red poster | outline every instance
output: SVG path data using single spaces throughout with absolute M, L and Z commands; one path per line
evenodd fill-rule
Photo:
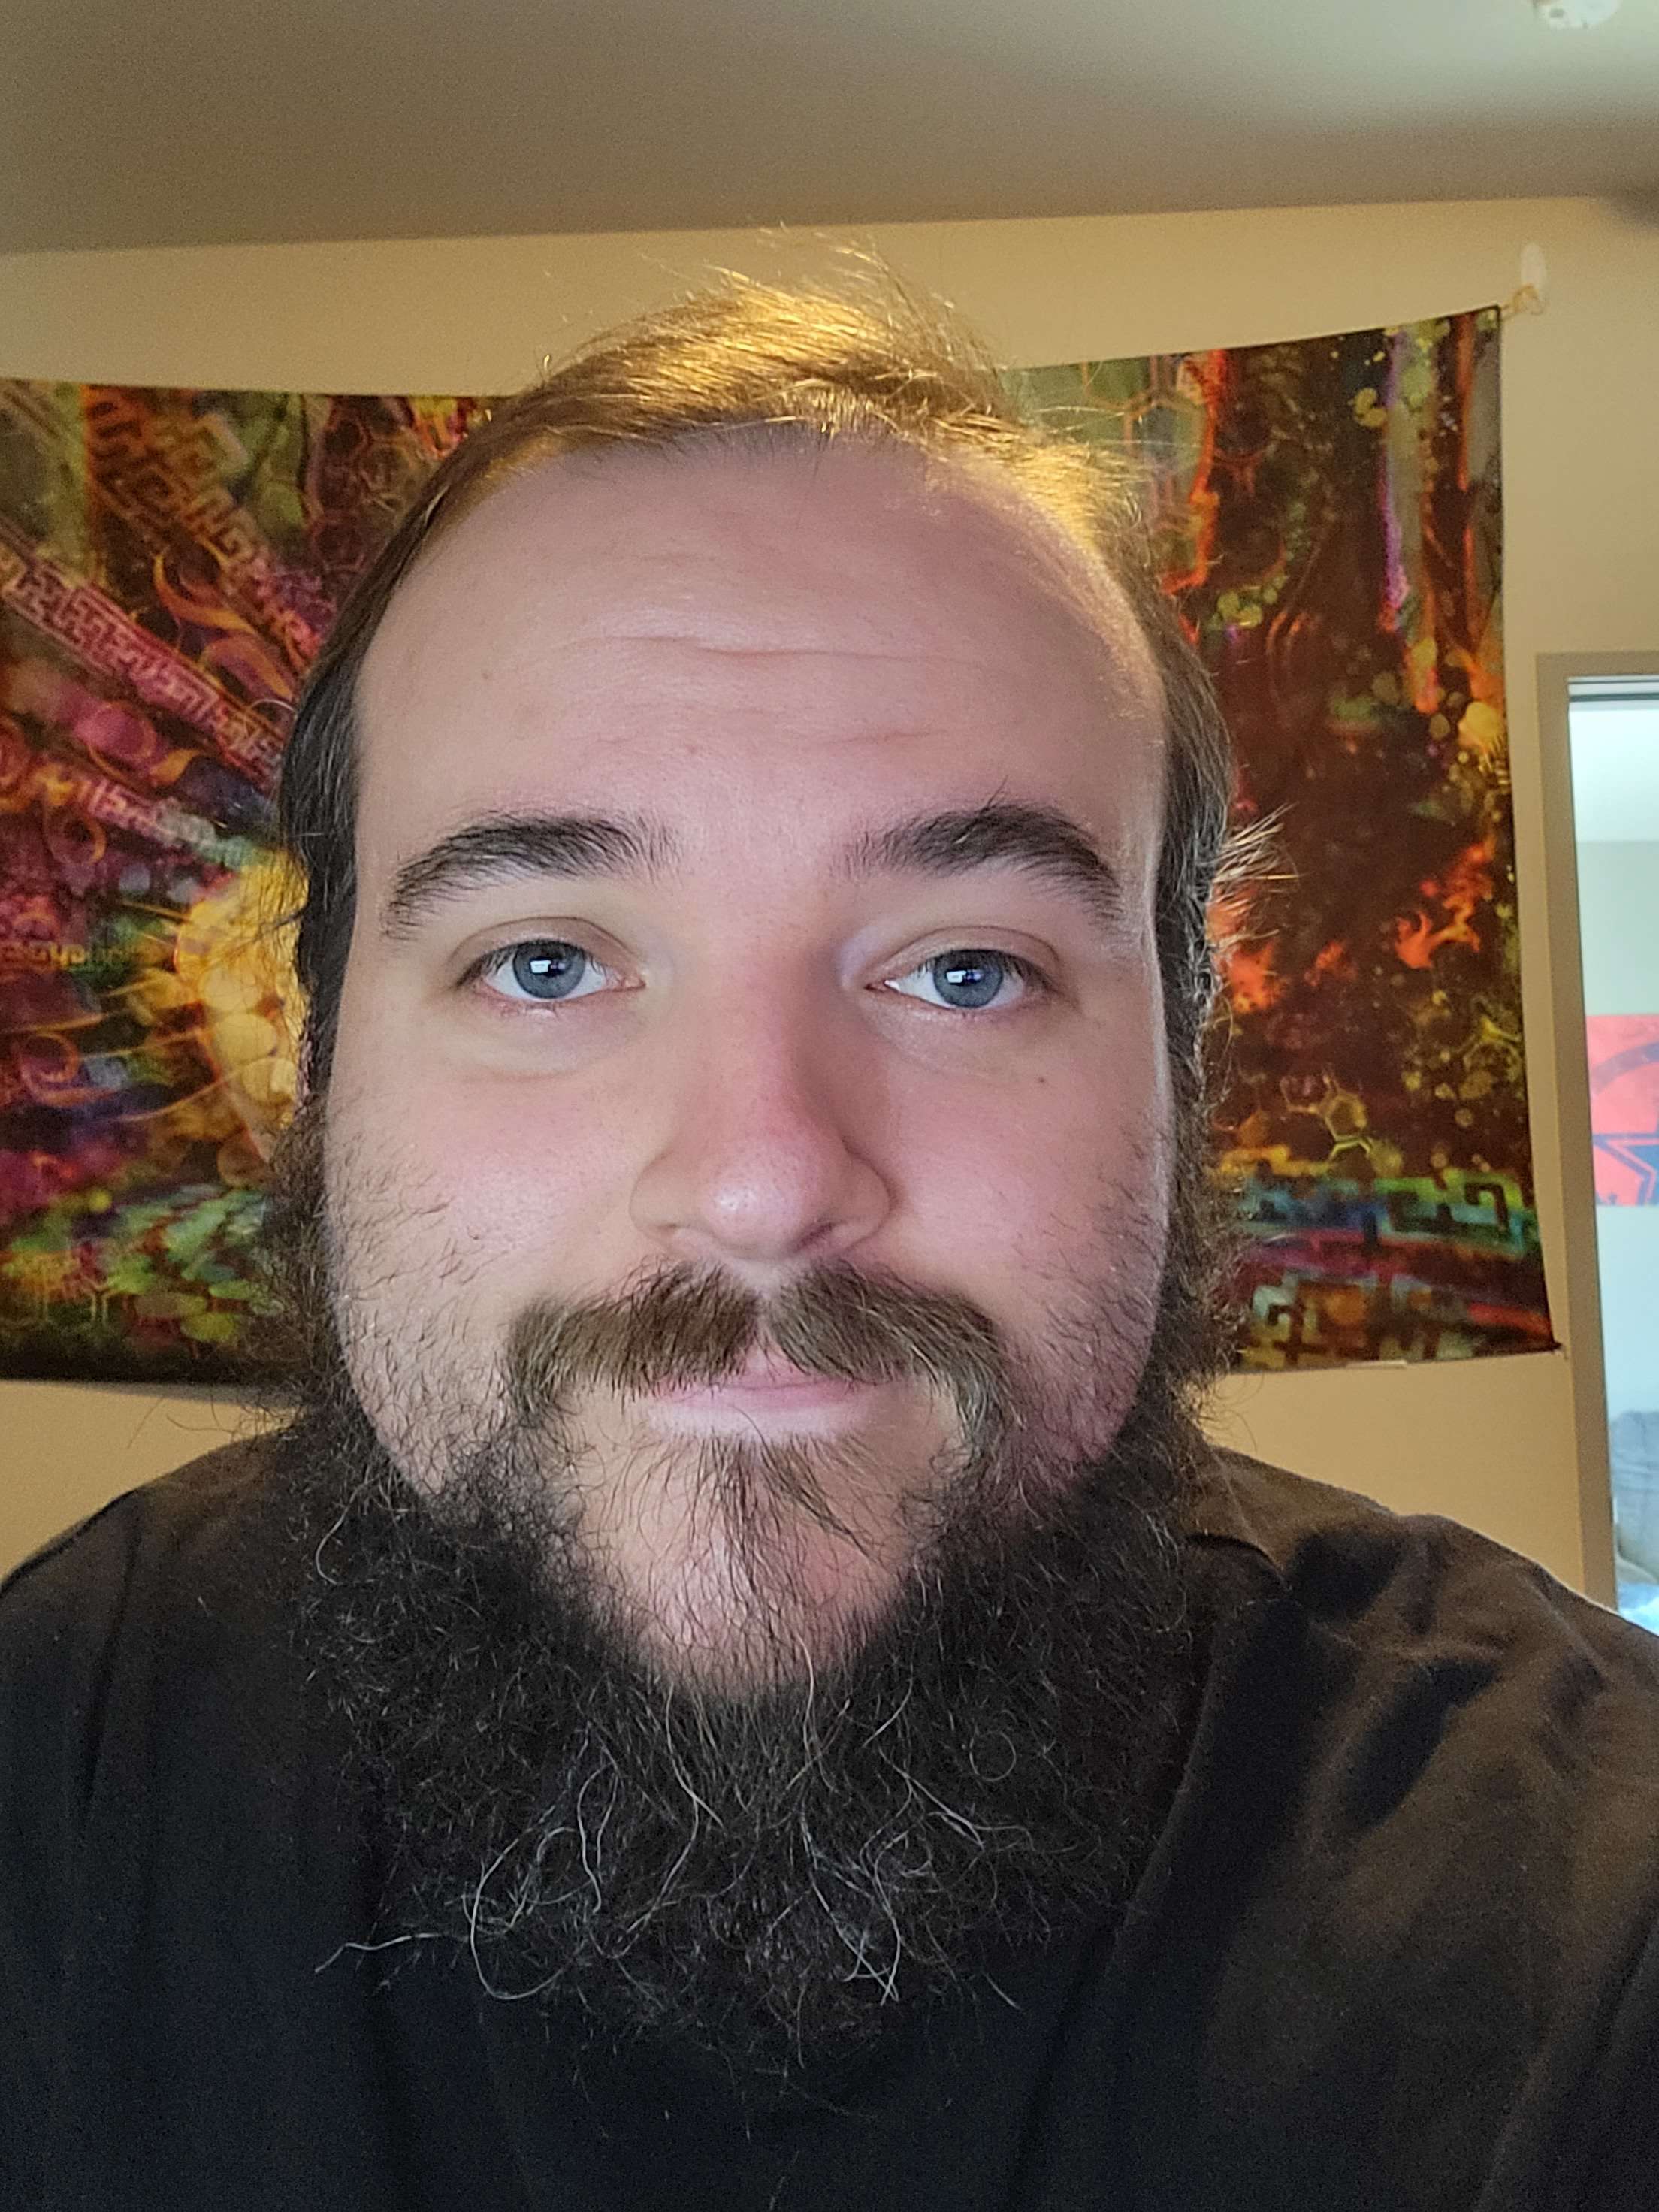
M 1607 1205 L 1659 1205 L 1659 1015 L 1589 1016 L 1586 1023 L 1597 1203 Z

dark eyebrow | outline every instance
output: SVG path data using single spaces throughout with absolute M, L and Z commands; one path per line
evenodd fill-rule
M 586 814 L 521 817 L 488 817 L 449 835 L 399 869 L 386 904 L 383 927 L 389 936 L 406 934 L 436 905 L 463 891 L 507 879 L 546 876 L 580 877 L 605 876 L 647 878 L 662 872 L 673 858 L 673 841 L 659 824 Z
M 1057 808 L 996 800 L 975 807 L 919 815 L 857 836 L 842 855 L 840 872 L 851 881 L 881 873 L 916 872 L 948 878 L 988 866 L 1012 866 L 1052 884 L 1083 904 L 1096 924 L 1111 932 L 1122 928 L 1126 905 L 1119 877 L 1078 823 Z M 389 936 L 404 935 L 447 897 L 504 879 L 548 876 L 649 878 L 665 872 L 676 856 L 675 841 L 665 827 L 642 817 L 617 818 L 584 814 L 486 817 L 452 833 L 399 869 L 386 902 L 383 925 Z
M 994 800 L 975 808 L 921 815 L 856 838 L 844 859 L 848 874 L 857 878 L 878 872 L 915 872 L 947 878 L 990 866 L 1013 866 L 1059 889 L 1084 905 L 1096 924 L 1112 933 L 1122 929 L 1126 908 L 1123 888 L 1117 872 L 1077 822 L 1056 807 Z

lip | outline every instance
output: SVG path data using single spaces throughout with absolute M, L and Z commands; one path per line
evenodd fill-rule
M 708 1415 L 797 1417 L 807 1415 L 831 1416 L 860 1404 L 877 1386 L 868 1382 L 800 1372 L 786 1363 L 763 1360 L 751 1362 L 736 1376 L 719 1382 L 664 1387 L 652 1394 L 657 1403 L 677 1413 Z

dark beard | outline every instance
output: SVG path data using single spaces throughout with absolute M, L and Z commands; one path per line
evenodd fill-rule
M 491 1993 L 562 1999 L 606 2033 L 672 2037 L 748 2069 L 772 2070 L 864 2039 L 908 2008 L 995 1974 L 998 1961 L 1120 1915 L 1145 1867 L 1166 1813 L 1182 1747 L 1192 1673 L 1179 1528 L 1201 1444 L 1188 1407 L 1194 1381 L 1214 1359 L 1196 1283 L 1205 1241 L 1177 1226 L 1152 1352 L 1110 1452 L 1057 1485 L 962 1479 L 933 1521 L 900 1599 L 859 1647 L 815 1674 L 738 1694 L 665 1674 L 608 1598 L 530 1454 L 537 1335 L 524 1337 L 495 1433 L 453 1460 L 440 1500 L 422 1496 L 398 1472 L 353 1393 L 323 1291 L 314 1174 L 289 1162 L 281 1228 L 293 1316 L 307 1333 L 304 1406 L 277 1448 L 282 1488 L 313 1573 L 298 1633 L 387 1853 L 377 1941 L 410 1937 L 466 1952 Z M 1018 1408 L 992 1404 L 980 1424 L 1006 1475 Z

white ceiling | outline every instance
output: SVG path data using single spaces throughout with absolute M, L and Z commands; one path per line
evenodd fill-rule
M 1569 193 L 1618 195 L 1638 214 L 1659 211 L 1659 0 L 1627 0 L 1607 26 L 1579 33 L 1549 30 L 1522 0 L 0 0 L 0 250 L 886 222 Z

